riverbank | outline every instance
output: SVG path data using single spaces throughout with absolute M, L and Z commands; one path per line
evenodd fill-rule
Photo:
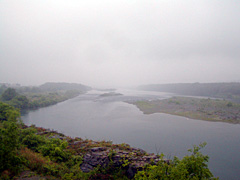
M 201 98 L 185 97 L 173 97 L 168 99 L 148 101 L 144 101 L 128 102 L 128 103 L 136 105 L 144 114 L 163 113 L 181 116 L 193 119 L 205 120 L 210 121 L 220 122 L 224 122 L 236 124 L 240 124 L 240 104 L 235 103 L 224 100 L 216 99 L 205 98 L 205 99 Z
M 79 168 L 82 177 L 87 176 L 83 179 L 93 179 L 97 178 L 104 179 L 111 179 L 115 174 L 117 170 L 123 174 L 116 175 L 123 178 L 125 177 L 131 179 L 132 179 L 137 172 L 137 171 L 142 170 L 147 164 L 156 165 L 160 161 L 164 162 L 169 163 L 170 161 L 159 156 L 154 154 L 150 154 L 143 150 L 142 149 L 130 147 L 130 145 L 124 143 L 120 144 L 114 144 L 110 141 L 95 141 L 87 139 L 83 139 L 78 137 L 74 138 L 68 137 L 63 134 L 53 130 L 36 127 L 32 126 L 32 127 L 25 126 L 24 129 L 28 129 L 31 128 L 37 131 L 35 134 L 51 140 L 55 139 L 63 142 L 67 142 L 68 145 L 64 151 L 69 152 L 74 156 L 80 158 Z M 77 177 L 71 177 L 74 179 Z M 59 175 L 54 175 L 57 177 Z
M 163 154 L 160 155 L 150 154 L 141 149 L 130 147 L 130 145 L 124 143 L 120 144 L 114 144 L 109 141 L 95 141 L 76 137 L 75 139 L 53 130 L 33 126 L 29 127 L 24 125 L 21 129 L 22 134 L 20 138 L 23 144 L 19 153 L 20 157 L 25 159 L 24 164 L 24 170 L 21 171 L 19 175 L 13 178 L 17 180 L 52 179 L 89 179 L 87 180 L 100 179 L 106 180 L 113 179 L 141 179 L 145 177 L 150 177 L 146 179 L 151 179 L 155 177 L 161 177 L 164 179 L 174 179 L 177 177 L 187 177 L 192 174 L 191 170 L 184 170 L 181 166 L 187 166 L 198 161 L 207 162 L 208 156 L 204 156 L 200 153 L 194 154 L 206 145 L 201 143 L 199 146 L 194 146 L 193 151 L 194 152 L 191 156 L 192 161 L 191 162 L 188 155 L 181 160 L 176 157 L 172 160 L 165 159 Z M 212 175 L 208 168 L 203 166 L 204 172 L 192 171 L 197 174 L 193 177 L 206 177 L 216 179 L 212 177 Z M 196 166 L 202 166 L 202 162 Z

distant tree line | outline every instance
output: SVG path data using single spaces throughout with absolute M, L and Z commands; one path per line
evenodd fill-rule
M 70 90 L 62 92 L 48 93 L 31 93 L 19 94 L 16 90 L 12 88 L 9 88 L 5 90 L 0 97 L 0 100 L 12 106 L 21 110 L 34 109 L 41 107 L 44 107 L 55 104 L 74 97 L 78 96 L 80 93 L 79 91 L 75 90 Z
M 46 83 L 38 87 L 43 91 L 48 91 L 52 92 L 59 91 L 75 90 L 79 90 L 85 92 L 91 90 L 91 87 L 84 85 L 76 83 L 63 83 L 65 82 L 57 83 L 50 82 Z
M 178 84 L 161 84 L 143 85 L 138 87 L 138 89 L 152 91 L 157 91 L 174 93 L 183 95 L 196 96 L 204 96 L 220 98 L 224 98 L 232 100 L 239 100 L 240 102 L 240 83 L 180 83 Z
M 85 92 L 91 89 L 90 87 L 79 84 L 65 83 L 46 83 L 38 87 L 22 87 L 20 86 L 15 89 L 10 87 L 9 88 L 3 84 L 0 88 L 0 100 L 12 106 L 21 110 L 34 109 L 41 107 L 43 107 L 55 104 L 77 96 L 80 94 Z
M 66 83 L 62 82 L 58 83 L 52 82 L 47 82 L 49 83 L 45 83 L 39 86 L 23 86 L 17 85 L 19 86 L 13 86 L 10 84 L 8 84 L 0 83 L 0 95 L 8 88 L 13 88 L 17 91 L 16 92 L 21 94 L 26 93 L 38 93 L 51 92 L 66 91 L 73 90 L 77 91 L 86 92 L 92 89 L 91 87 L 84 85 L 76 83 Z

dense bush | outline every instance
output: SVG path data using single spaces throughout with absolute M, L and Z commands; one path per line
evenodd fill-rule
M 20 115 L 20 113 L 12 108 L 12 107 L 6 104 L 2 103 L 0 103 L 0 107 L 1 111 L 0 116 L 2 121 L 4 121 L 0 126 L 0 173 L 1 173 L 6 170 L 16 173 L 19 169 L 21 167 L 22 161 L 21 157 L 19 156 L 18 155 L 18 149 L 20 145 L 19 142 L 19 136 L 18 119 Z
M 50 157 L 50 159 L 56 162 L 65 162 L 69 159 L 70 155 L 66 150 L 65 152 L 65 150 L 68 144 L 67 142 L 62 140 L 53 138 L 45 142 L 47 143 L 39 147 L 40 152 L 44 155 L 42 156 L 46 156 Z
M 19 111 L 18 111 L 13 107 L 5 103 L 1 102 L 0 103 L 0 122 L 5 121 L 9 120 L 7 119 L 12 119 L 12 120 L 16 119 L 20 117 L 20 115 Z
M 68 144 L 66 141 L 58 139 L 59 138 L 50 138 L 36 134 L 36 130 L 33 128 L 22 129 L 21 132 L 20 139 L 22 144 L 24 145 L 28 148 L 36 152 L 42 152 L 40 153 L 44 156 L 47 156 L 52 160 L 56 162 L 65 162 L 69 159 L 70 155 L 71 154 L 66 151 Z
M 44 137 L 34 134 L 29 134 L 25 136 L 22 140 L 22 144 L 27 146 L 28 148 L 37 152 L 38 152 L 38 148 L 45 143 L 46 143 L 46 139 L 45 141 Z
M 214 179 L 218 179 L 213 177 L 213 175 L 208 168 L 207 162 L 208 162 L 209 157 L 204 155 L 200 152 L 200 149 L 204 147 L 207 143 L 203 143 L 198 146 L 194 146 L 194 148 L 189 150 L 192 154 L 190 156 L 186 156 L 181 160 L 175 156 L 172 162 L 161 160 L 163 161 L 159 161 L 157 165 L 148 165 L 143 171 L 139 171 L 135 176 L 135 179 L 142 180 L 170 180 L 174 179 L 183 180 L 193 180 Z M 161 159 L 163 159 L 163 155 L 161 155 Z

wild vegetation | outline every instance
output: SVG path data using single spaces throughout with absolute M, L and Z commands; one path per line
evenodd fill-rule
M 206 145 L 195 146 L 191 152 L 192 154 L 181 159 L 176 157 L 172 160 L 166 160 L 163 155 L 158 156 L 149 154 L 139 149 L 133 148 L 126 144 L 114 144 L 105 141 L 99 142 L 88 140 L 84 140 L 80 138 L 71 138 L 55 131 L 47 130 L 42 128 L 38 128 L 33 126 L 29 127 L 22 124 L 19 118 L 20 112 L 8 104 L 0 102 L 0 152 L 0 169 L 1 179 L 26 179 L 31 177 L 36 179 L 63 179 L 67 180 L 74 179 L 127 179 L 131 178 L 138 179 L 215 179 L 209 169 L 207 164 L 208 160 L 208 156 L 203 155 L 199 150 Z
M 134 104 L 142 111 L 146 114 L 157 113 L 157 112 L 170 114 L 182 116 L 194 119 L 206 120 L 211 121 L 216 121 L 232 123 L 240 123 L 240 104 L 234 103 L 229 101 L 217 99 L 203 98 L 181 97 L 173 97 L 169 99 L 158 100 L 152 101 L 144 101 L 130 102 Z

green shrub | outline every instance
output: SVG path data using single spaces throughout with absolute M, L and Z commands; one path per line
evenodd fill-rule
M 0 103 L 0 122 L 9 120 L 17 122 L 18 121 L 20 116 L 20 112 L 18 110 L 11 106 L 5 103 L 1 102 Z
M 27 146 L 28 148 L 37 152 L 38 152 L 38 148 L 43 145 L 46 141 L 45 138 L 39 135 L 33 134 L 28 134 L 30 135 L 26 135 L 22 140 L 22 144 Z
M 175 156 L 172 162 L 170 162 L 164 161 L 164 160 L 159 161 L 157 165 L 149 165 L 142 171 L 140 171 L 135 175 L 135 179 L 142 180 L 157 180 L 161 179 L 168 180 L 176 179 L 181 180 L 190 180 L 215 179 L 212 174 L 208 168 L 207 161 L 208 163 L 208 156 L 204 156 L 200 151 L 200 149 L 204 147 L 207 143 L 203 143 L 198 146 L 194 146 L 193 149 L 188 150 L 192 153 L 190 156 L 186 156 L 181 160 L 176 157 Z M 163 155 L 160 157 L 163 159 Z
M 70 156 L 70 153 L 66 152 L 65 150 L 68 144 L 67 142 L 62 140 L 53 138 L 53 139 L 48 140 L 45 144 L 40 147 L 39 148 L 40 152 L 44 155 L 42 156 L 49 156 L 50 159 L 57 162 L 66 162 Z

